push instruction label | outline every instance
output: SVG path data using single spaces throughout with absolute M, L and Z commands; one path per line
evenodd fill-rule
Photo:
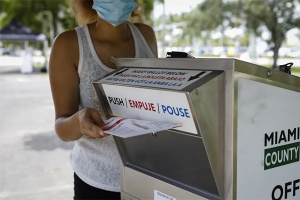
M 178 123 L 182 124 L 182 126 L 174 129 L 188 132 L 193 134 L 197 134 L 197 130 L 194 121 L 191 108 L 188 102 L 186 94 L 178 92 L 172 91 L 155 90 L 148 88 L 141 88 L 120 86 L 118 85 L 102 84 L 103 89 L 112 112 L 114 116 L 136 119 L 141 119 L 145 120 Z
M 133 85 L 146 86 L 160 88 L 164 88 L 171 89 L 180 90 L 211 73 L 211 71 L 207 71 L 185 70 L 161 69 L 128 68 L 124 68 L 100 80 L 107 83 L 113 83 Z

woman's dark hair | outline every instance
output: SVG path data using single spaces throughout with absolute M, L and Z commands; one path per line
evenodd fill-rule
M 97 17 L 97 13 L 93 8 L 92 10 L 93 0 L 70 0 L 70 6 L 76 19 L 78 25 L 81 25 L 93 22 L 94 21 L 96 21 Z

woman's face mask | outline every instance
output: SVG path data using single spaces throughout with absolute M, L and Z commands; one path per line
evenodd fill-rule
M 126 21 L 132 12 L 137 6 L 137 4 L 135 0 L 94 0 L 93 7 L 101 18 L 109 23 L 115 27 L 121 24 Z

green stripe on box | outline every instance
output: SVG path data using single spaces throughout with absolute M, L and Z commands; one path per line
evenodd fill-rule
M 264 170 L 266 170 L 277 167 L 300 161 L 299 160 L 300 153 L 299 148 L 300 150 L 300 142 L 295 142 L 295 143 L 284 145 L 267 149 L 265 149 L 264 154 Z

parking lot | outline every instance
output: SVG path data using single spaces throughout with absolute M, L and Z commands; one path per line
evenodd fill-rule
M 56 135 L 53 128 L 54 120 L 54 110 L 51 95 L 48 74 L 44 73 L 21 74 L 19 65 L 11 63 L 3 64 L 3 61 L 0 66 L 0 164 L 0 200 L 14 200 L 18 199 L 27 200 L 44 200 L 73 199 L 73 173 L 69 161 L 69 157 L 73 144 L 60 141 Z

